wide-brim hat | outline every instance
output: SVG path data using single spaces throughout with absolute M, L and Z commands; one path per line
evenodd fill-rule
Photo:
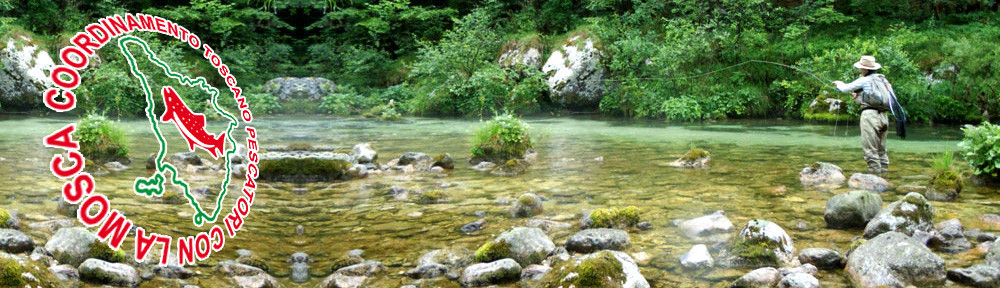
M 881 68 L 881 64 L 877 63 L 875 58 L 872 56 L 866 55 L 862 56 L 858 62 L 854 63 L 855 68 L 871 70 L 877 70 Z

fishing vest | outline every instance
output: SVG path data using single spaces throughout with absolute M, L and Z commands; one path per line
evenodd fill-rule
M 890 103 L 892 95 L 893 95 L 892 86 L 883 74 L 871 74 L 866 78 L 869 78 L 871 89 L 870 91 L 861 91 L 857 96 L 856 101 L 864 108 L 871 108 L 883 111 L 891 109 Z

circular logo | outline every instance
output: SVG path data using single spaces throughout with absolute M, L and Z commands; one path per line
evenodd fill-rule
M 209 258 L 212 253 L 223 249 L 227 238 L 233 238 L 242 227 L 254 201 L 256 185 L 258 156 L 257 131 L 251 124 L 253 116 L 236 78 L 217 52 L 184 27 L 164 18 L 143 14 L 121 14 L 102 18 L 71 38 L 72 44 L 61 49 L 59 55 L 61 63 L 51 70 L 50 78 L 54 86 L 42 94 L 46 107 L 58 112 L 66 112 L 74 109 L 78 100 L 73 90 L 82 85 L 79 71 L 87 68 L 91 57 L 108 43 L 117 43 L 120 52 L 128 62 L 131 74 L 141 84 L 146 104 L 145 113 L 159 150 L 153 157 L 153 172 L 147 177 L 137 177 L 132 188 L 134 193 L 146 197 L 160 197 L 168 193 L 179 193 L 193 211 L 191 225 L 201 228 L 208 224 L 208 229 L 193 235 L 174 236 L 147 231 L 114 208 L 107 196 L 94 192 L 97 184 L 93 175 L 85 171 L 86 159 L 80 152 L 80 143 L 74 139 L 77 123 L 70 123 L 42 139 L 44 146 L 66 150 L 53 156 L 49 168 L 56 177 L 67 180 L 61 190 L 62 201 L 80 206 L 76 212 L 78 220 L 88 227 L 97 227 L 97 237 L 113 249 L 119 249 L 134 228 L 134 260 L 142 262 L 153 248 L 161 249 L 160 264 L 167 264 L 167 255 L 172 252 L 177 254 L 180 266 Z M 217 193 L 205 193 L 217 195 L 212 201 L 214 206 L 198 201 L 180 169 L 166 159 L 171 152 L 167 139 L 168 135 L 181 137 L 184 143 L 179 152 L 202 152 L 221 162 L 220 169 L 224 171 Z M 194 50 L 217 71 L 227 87 L 220 89 L 213 86 L 203 77 L 192 77 L 176 71 L 153 50 L 145 40 L 131 34 L 135 32 L 154 32 L 172 37 Z M 207 125 L 206 114 L 194 112 L 184 100 L 183 91 L 193 91 L 210 94 L 208 113 L 216 113 L 226 124 L 222 131 L 212 131 Z M 231 206 L 223 206 L 233 181 L 243 181 L 239 197 Z M 235 115 L 218 104 L 221 97 L 231 97 L 236 104 Z M 232 157 L 244 157 L 245 173 L 233 173 Z M 167 81 L 150 81 L 150 73 L 162 73 Z M 245 139 L 235 139 L 234 133 L 244 131 Z M 144 71 L 139 67 L 156 67 L 151 71 Z M 166 191 L 171 185 L 181 192 Z M 230 179 L 239 174 L 243 179 Z

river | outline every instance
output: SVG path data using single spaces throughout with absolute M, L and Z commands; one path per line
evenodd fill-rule
M 849 191 L 846 186 L 830 192 L 804 188 L 798 181 L 798 171 L 816 161 L 832 162 L 843 168 L 846 176 L 864 170 L 857 124 L 823 125 L 781 120 L 741 120 L 686 124 L 573 117 L 528 119 L 540 160 L 523 175 L 511 177 L 494 176 L 473 170 L 463 161 L 469 156 L 471 132 L 481 123 L 478 119 L 409 118 L 401 122 L 379 122 L 367 119 L 307 115 L 266 117 L 254 119 L 263 149 L 301 142 L 345 151 L 360 142 L 372 142 L 382 163 L 412 150 L 433 155 L 449 152 L 459 163 L 446 177 L 430 173 L 390 174 L 345 182 L 308 184 L 305 192 L 293 193 L 291 183 L 263 183 L 243 231 L 195 270 L 205 273 L 187 281 L 207 288 L 228 280 L 212 276 L 212 263 L 236 258 L 236 249 L 247 249 L 262 257 L 282 283 L 292 287 L 287 260 L 295 251 L 310 254 L 312 278 L 301 287 L 313 287 L 329 274 L 330 262 L 353 249 L 364 249 L 364 259 L 382 261 L 389 269 L 372 283 L 377 287 L 396 287 L 413 282 L 398 272 L 412 268 L 423 253 L 446 247 L 462 247 L 473 250 L 510 227 L 521 226 L 528 220 L 510 218 L 507 205 L 497 204 L 530 191 L 545 197 L 543 218 L 577 224 L 582 211 L 600 208 L 638 206 L 643 220 L 653 223 L 649 231 L 632 231 L 630 254 L 646 253 L 651 258 L 640 262 L 640 269 L 653 287 L 715 287 L 748 271 L 717 268 L 706 272 L 682 271 L 678 258 L 697 242 L 685 237 L 671 222 L 723 210 L 738 229 L 752 219 L 767 219 L 779 224 L 792 236 L 796 248 L 824 247 L 844 252 L 861 230 L 826 230 L 823 214 L 826 201 L 835 193 Z M 75 119 L 16 116 L 0 116 L 0 206 L 19 213 L 26 223 L 59 218 L 56 199 L 61 182 L 47 170 L 47 162 L 57 150 L 41 147 L 41 138 Z M 145 229 L 179 235 L 197 232 L 190 224 L 190 209 L 185 205 L 159 203 L 134 195 L 130 188 L 135 177 L 148 176 L 143 161 L 158 148 L 145 120 L 123 120 L 134 161 L 126 171 L 98 176 L 98 192 L 108 195 L 116 207 Z M 887 179 L 895 185 L 927 185 L 933 154 L 956 150 L 962 132 L 955 126 L 909 127 L 910 138 L 901 140 L 891 134 L 888 147 L 892 165 Z M 959 217 L 967 229 L 978 228 L 986 232 L 1000 233 L 1000 227 L 981 222 L 978 215 L 997 212 L 996 189 L 968 186 L 956 203 L 933 202 L 937 222 Z M 708 170 L 687 170 L 666 166 L 692 147 L 707 149 L 713 156 Z M 418 204 L 415 200 L 397 201 L 387 193 L 392 186 L 415 191 L 441 190 L 449 199 L 440 204 Z M 981 260 L 982 254 L 974 250 L 956 255 L 939 253 L 951 267 L 964 267 Z M 819 272 L 822 287 L 850 287 L 845 272 Z M 480 218 L 476 212 L 485 211 L 486 228 L 474 235 L 462 234 L 457 228 Z M 550 234 L 558 246 L 577 229 Z M 885 204 L 900 199 L 904 193 L 891 191 L 881 195 Z M 38 243 L 44 243 L 48 233 L 28 230 Z M 458 288 L 457 282 L 440 281 L 432 284 Z M 155 287 L 157 282 L 145 282 L 142 287 Z M 126 251 L 134 251 L 126 241 Z M 295 233 L 300 224 L 303 234 Z

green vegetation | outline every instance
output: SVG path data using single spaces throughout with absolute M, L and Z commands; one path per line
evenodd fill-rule
M 959 145 L 962 149 L 965 160 L 969 162 L 974 174 L 990 178 L 997 180 L 1000 172 L 1000 126 L 992 124 L 988 122 L 984 122 L 979 126 L 966 125 L 963 129 L 965 136 Z
M 477 250 L 474 255 L 474 260 L 481 263 L 490 262 L 510 257 L 510 252 L 508 244 L 503 240 L 499 240 L 501 241 L 495 242 L 491 241 L 486 243 Z
M 8 228 L 13 229 L 8 221 L 9 221 L 11 217 L 10 213 L 6 210 L 2 208 L 0 208 L 0 228 Z
M 350 266 L 362 263 L 364 261 L 361 257 L 353 256 L 343 256 L 332 261 L 329 272 L 331 273 L 341 268 Z
M 780 249 L 775 242 L 765 240 L 756 238 L 744 239 L 737 237 L 730 246 L 730 251 L 731 255 L 736 256 L 736 260 L 739 265 L 755 267 L 780 264 L 774 249 Z
M 688 161 L 692 161 L 711 156 L 709 152 L 703 149 L 697 148 L 692 148 L 680 158 L 683 160 Z
M 273 181 L 298 182 L 313 178 L 322 179 L 326 181 L 338 180 L 342 178 L 347 170 L 352 166 L 352 163 L 341 159 L 325 159 L 310 157 L 302 158 L 284 157 L 286 158 L 268 159 L 261 159 L 259 166 L 262 179 Z
M 24 273 L 22 266 L 15 260 L 4 257 L 0 257 L 0 286 L 5 287 L 23 287 L 26 283 L 20 274 Z
M 622 229 L 635 227 L 640 221 L 640 209 L 634 206 L 629 206 L 621 209 L 614 208 L 606 209 L 596 209 L 592 211 L 589 217 L 592 223 L 589 227 L 596 228 L 617 228 Z
M 950 152 L 944 152 L 937 156 L 932 159 L 933 162 L 932 167 L 936 172 L 941 172 L 948 171 L 952 169 L 951 167 L 953 162 L 954 157 L 954 153 Z
M 568 287 L 591 288 L 621 287 L 625 277 L 622 265 L 612 253 L 608 251 L 602 251 L 587 255 L 582 259 L 576 260 L 564 261 L 554 267 L 550 273 L 543 277 L 540 287 L 552 288 L 559 287 Z M 576 277 L 566 277 L 571 273 L 577 273 Z
M 507 113 L 497 116 L 480 127 L 475 133 L 472 142 L 473 147 L 471 153 L 471 158 L 495 162 L 505 162 L 512 159 L 522 157 L 526 151 L 532 147 L 532 143 L 528 125 L 510 113 Z
M 100 259 L 106 261 L 110 262 L 123 263 L 129 263 L 132 258 L 125 254 L 123 249 L 114 250 L 109 247 L 106 243 L 100 241 L 96 241 L 91 244 L 90 254 L 92 258 Z
M 80 143 L 80 151 L 89 159 L 109 160 L 127 158 L 129 154 L 128 142 L 124 130 L 115 123 L 100 115 L 92 114 L 81 120 L 77 127 L 76 136 Z
M 431 204 L 440 203 L 446 199 L 447 195 L 443 192 L 439 190 L 430 190 L 432 191 L 427 191 L 420 194 L 418 201 L 418 203 L 423 204 Z
M 394 105 L 395 104 L 392 103 L 388 104 L 380 105 L 373 107 L 361 115 L 364 117 L 369 118 L 376 118 L 382 121 L 398 121 L 403 119 L 402 115 L 396 110 Z
M 270 267 L 264 260 L 257 256 L 253 255 L 245 255 L 238 257 L 236 261 L 239 263 L 259 268 L 265 271 L 269 272 L 271 271 Z

